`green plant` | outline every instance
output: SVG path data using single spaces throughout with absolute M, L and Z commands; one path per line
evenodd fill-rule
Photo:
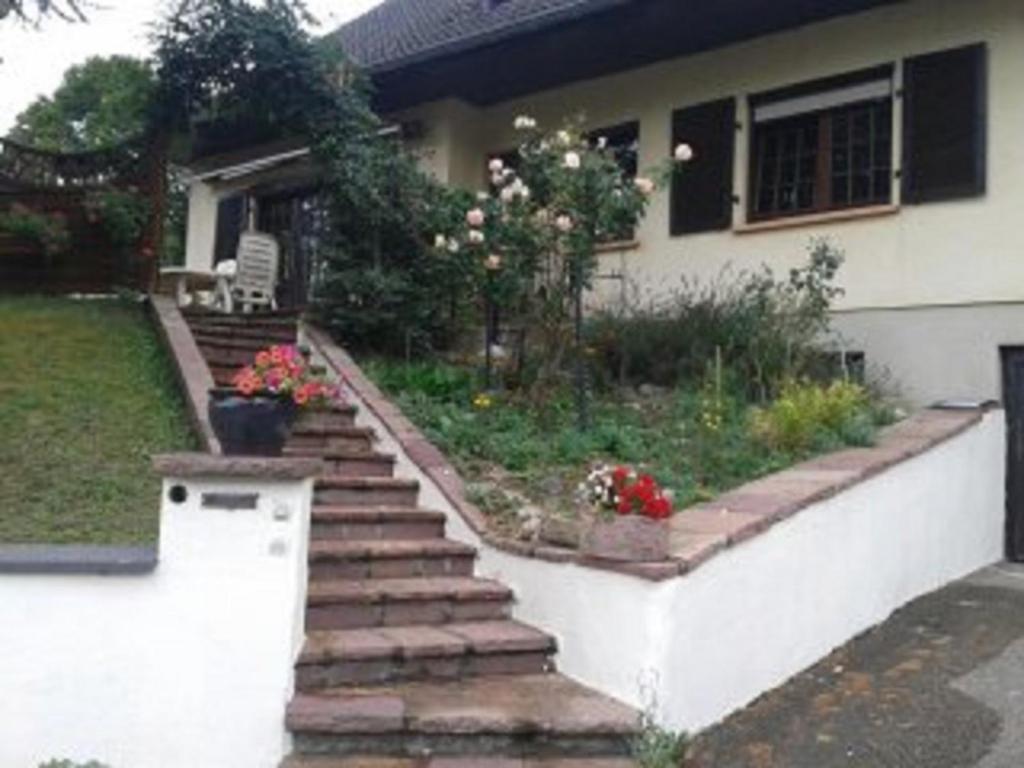
M 120 190 L 105 190 L 88 193 L 85 202 L 86 215 L 89 221 L 101 225 L 115 247 L 122 250 L 138 245 L 145 231 L 151 212 L 151 206 L 145 198 L 136 192 Z
M 828 333 L 831 304 L 842 291 L 834 284 L 844 256 L 826 241 L 812 242 L 807 264 L 778 279 L 768 268 L 756 273 L 723 273 L 715 280 L 705 284 L 688 281 L 669 295 L 642 302 L 633 291 L 626 306 L 599 311 L 588 324 L 588 338 L 600 380 L 606 383 L 649 383 L 668 386 L 700 382 L 719 356 L 726 373 L 742 384 L 748 397 L 764 401 L 774 396 L 785 379 L 807 375 L 822 356 L 819 345 Z
M 633 742 L 632 754 L 640 768 L 682 768 L 689 744 L 688 734 L 671 731 L 658 724 L 658 705 L 655 681 L 649 680 L 641 683 L 641 694 L 645 701 L 640 717 L 640 732 Z
M 868 444 L 873 437 L 874 421 L 867 391 L 860 385 L 844 381 L 836 381 L 826 386 L 812 382 L 792 380 L 784 384 L 778 398 L 769 405 L 754 410 L 751 419 L 751 431 L 756 440 L 769 447 L 791 453 L 803 453 L 813 449 L 822 449 L 844 444 Z
M 14 204 L 7 213 L 0 213 L 0 231 L 35 243 L 40 246 L 47 258 L 69 251 L 71 240 L 66 217 L 59 213 L 48 213 L 34 211 L 20 204 Z

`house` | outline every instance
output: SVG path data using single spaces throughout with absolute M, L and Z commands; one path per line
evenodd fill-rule
M 1017 0 L 805 0 L 690 2 L 679 0 L 388 0 L 331 35 L 375 80 L 378 111 L 399 127 L 428 170 L 447 183 L 483 189 L 487 159 L 515 150 L 514 117 L 527 113 L 548 127 L 582 114 L 589 129 L 608 138 L 639 170 L 660 163 L 678 141 L 690 142 L 697 154 L 684 179 L 656 198 L 634 237 L 604 249 L 602 272 L 622 276 L 650 292 L 667 291 L 684 277 L 712 281 L 725 270 L 788 269 L 804 262 L 809 239 L 828 236 L 847 253 L 835 323 L 843 350 L 863 352 L 870 367 L 888 370 L 912 401 L 923 404 L 950 397 L 1001 398 L 1001 359 L 1024 342 L 1024 247 L 1015 227 L 1024 199 L 1024 89 L 1024 5 Z M 224 213 L 239 217 L 239 191 L 256 200 L 261 227 L 311 208 L 286 190 L 301 188 L 310 171 L 301 147 L 281 146 L 201 161 L 192 188 L 188 265 L 204 269 L 225 244 Z M 295 270 L 309 272 L 308 255 Z

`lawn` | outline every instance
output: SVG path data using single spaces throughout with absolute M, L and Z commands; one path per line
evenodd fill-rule
M 555 394 L 539 407 L 516 392 L 481 395 L 475 371 L 443 363 L 407 363 L 376 359 L 365 362 L 367 373 L 394 399 L 401 409 L 449 456 L 469 484 L 469 495 L 504 533 L 526 538 L 541 518 L 573 519 L 579 511 L 575 491 L 594 463 L 628 464 L 650 474 L 674 494 L 676 510 L 714 497 L 745 482 L 786 467 L 806 457 L 847 445 L 871 443 L 878 425 L 891 419 L 860 386 L 840 382 L 832 385 L 794 384 L 773 404 L 760 409 L 728 388 L 703 385 L 667 387 L 609 388 L 594 394 L 592 429 L 578 431 L 570 393 Z
M 73 301 L 59 298 L 0 298 L 0 467 L 0 543 L 137 544 L 156 541 L 158 530 L 159 482 L 150 469 L 149 458 L 154 453 L 192 448 L 194 442 L 167 358 L 141 306 L 125 300 Z

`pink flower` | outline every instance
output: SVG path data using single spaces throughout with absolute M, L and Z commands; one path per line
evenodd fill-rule
M 497 254 L 492 254 L 486 258 L 484 264 L 485 268 L 490 271 L 496 271 L 502 268 L 502 257 Z
M 489 165 L 489 169 L 492 174 L 497 174 L 501 173 L 504 169 L 504 162 L 499 158 L 495 158 L 490 161 Z
M 574 225 L 571 217 L 564 214 L 557 217 L 555 224 L 558 230 L 563 233 L 568 233 L 572 231 Z
M 483 210 L 479 208 L 474 208 L 467 213 L 466 218 L 467 224 L 471 227 L 482 227 L 486 220 L 486 216 Z
M 654 182 L 651 179 L 643 177 L 639 177 L 635 179 L 634 183 L 636 187 L 643 195 L 648 196 L 654 192 L 655 186 Z

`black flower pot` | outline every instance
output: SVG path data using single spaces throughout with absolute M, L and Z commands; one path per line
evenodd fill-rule
M 226 456 L 281 456 L 296 415 L 296 406 L 290 397 L 264 393 L 246 397 L 231 389 L 212 389 L 210 393 L 208 408 L 209 420 Z

